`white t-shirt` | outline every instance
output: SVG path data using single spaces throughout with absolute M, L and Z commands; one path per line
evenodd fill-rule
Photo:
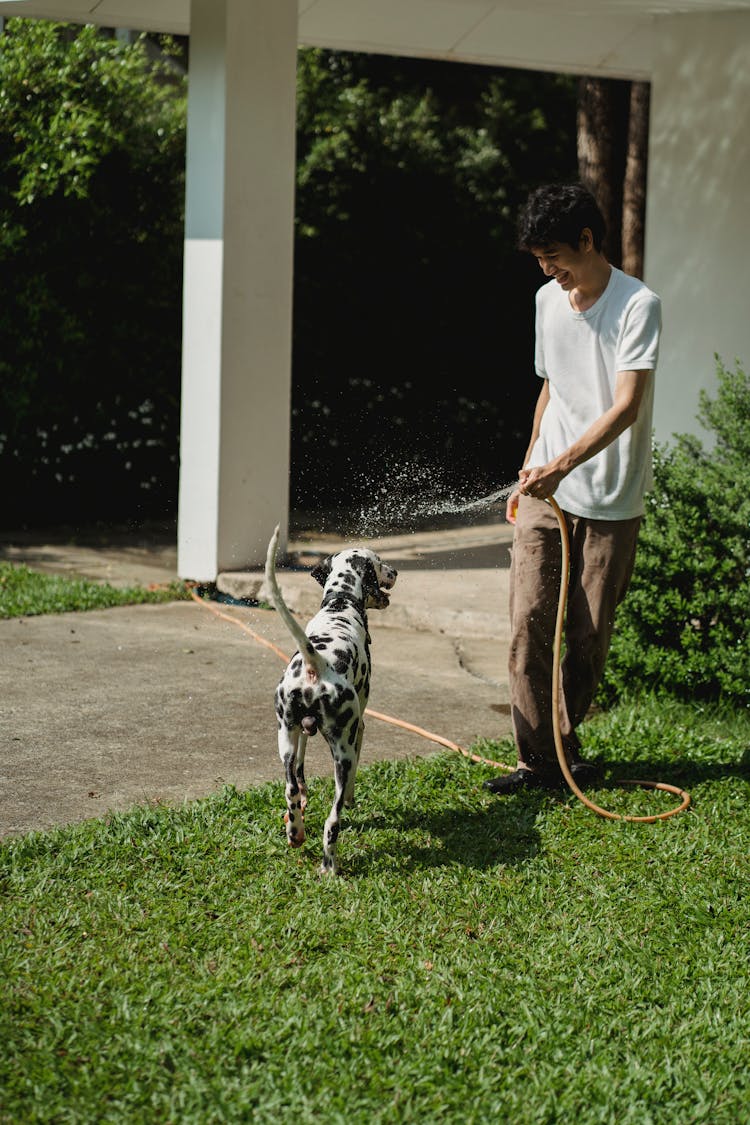
M 651 443 L 654 382 L 661 326 L 661 302 L 642 282 L 613 267 L 606 289 L 591 308 L 581 313 L 573 310 L 567 293 L 553 279 L 538 290 L 536 301 L 536 341 L 535 364 L 538 375 L 548 380 L 550 396 L 527 467 L 542 466 L 568 448 L 613 404 L 616 373 L 625 370 L 651 370 L 636 421 L 606 448 L 570 472 L 559 485 L 554 498 L 566 512 L 588 518 L 615 520 L 632 518 L 644 514 L 643 495 L 652 485 Z

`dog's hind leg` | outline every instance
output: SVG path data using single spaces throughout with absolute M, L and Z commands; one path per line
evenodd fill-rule
M 364 732 L 364 720 L 354 718 L 348 740 L 354 747 L 354 757 L 348 777 L 344 794 L 344 805 L 351 808 L 355 803 L 354 793 L 356 776 L 359 765 L 361 749 Z
M 320 870 L 322 875 L 333 875 L 338 873 L 338 866 L 336 852 L 340 826 L 340 816 L 350 775 L 355 767 L 354 757 L 352 753 L 344 751 L 341 747 L 332 747 L 334 762 L 335 795 L 333 805 L 324 826 L 323 841 L 323 862 Z
M 280 727 L 278 738 L 279 753 L 284 767 L 286 783 L 285 793 L 287 810 L 285 817 L 287 841 L 291 847 L 300 847 L 305 839 L 305 833 L 303 815 L 303 791 L 299 785 L 297 768 L 298 750 L 301 734 L 299 729 L 289 731 Z
M 303 815 L 308 802 L 308 793 L 304 770 L 306 745 L 308 740 L 308 735 L 303 732 L 300 734 L 298 742 L 295 763 L 295 774 L 300 794 L 300 806 Z

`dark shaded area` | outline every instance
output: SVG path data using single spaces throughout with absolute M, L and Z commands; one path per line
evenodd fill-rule
M 317 52 L 300 105 L 298 212 L 296 254 L 291 504 L 308 510 L 320 503 L 320 481 L 324 479 L 328 504 L 367 503 L 372 494 L 435 467 L 442 485 L 479 495 L 514 475 L 525 451 L 538 385 L 533 373 L 533 295 L 543 278 L 533 260 L 515 250 L 515 215 L 530 189 L 545 178 L 576 178 L 575 85 L 558 77 L 419 60 L 398 60 Z M 320 133 L 319 106 L 366 81 L 368 94 L 362 94 L 358 124 L 337 147 Z M 390 134 L 380 122 L 395 115 L 398 106 L 402 129 Z

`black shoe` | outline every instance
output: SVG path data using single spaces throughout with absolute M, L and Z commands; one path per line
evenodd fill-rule
M 540 774 L 524 768 L 518 768 L 514 772 L 489 779 L 483 783 L 483 787 L 497 795 L 508 795 L 523 789 L 534 789 L 557 790 L 566 788 L 567 784 L 561 772 L 554 774 Z M 584 760 L 578 760 L 569 766 L 575 785 L 581 789 L 595 787 L 601 778 L 601 770 L 598 765 Z
M 597 764 L 583 760 L 579 760 L 571 764 L 569 768 L 574 781 L 579 788 L 583 789 L 596 786 L 601 781 L 601 769 Z
M 483 787 L 496 795 L 507 795 L 525 789 L 557 789 L 563 784 L 563 780 L 550 779 L 524 768 L 520 768 L 508 774 L 489 779 L 483 782 Z

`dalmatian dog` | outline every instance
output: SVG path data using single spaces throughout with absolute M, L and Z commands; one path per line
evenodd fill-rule
M 321 608 L 304 630 L 285 604 L 274 571 L 280 530 L 277 525 L 269 543 L 265 569 L 266 589 L 298 647 L 287 667 L 276 690 L 275 701 L 278 724 L 278 747 L 286 778 L 286 829 L 289 846 L 300 847 L 305 839 L 304 812 L 307 801 L 304 762 L 307 739 L 319 731 L 327 742 L 334 760 L 335 800 L 324 826 L 322 874 L 337 874 L 336 848 L 342 806 L 354 803 L 354 786 L 364 731 L 364 713 L 368 702 L 371 666 L 367 610 L 386 608 L 398 573 L 370 549 L 351 548 L 326 558 L 310 573 L 324 587 Z

